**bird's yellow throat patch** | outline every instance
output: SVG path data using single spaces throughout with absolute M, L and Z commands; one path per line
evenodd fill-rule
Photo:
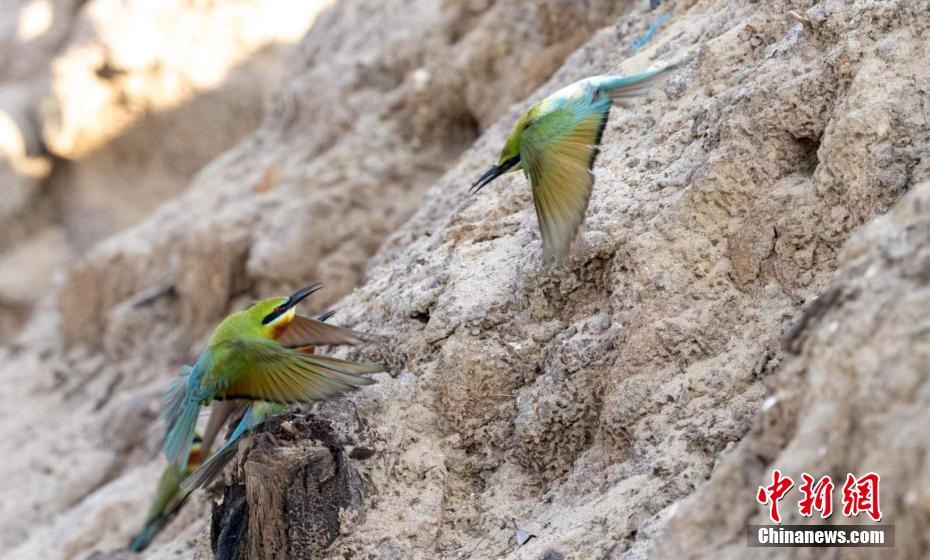
M 296 314 L 296 308 L 292 308 L 264 327 L 266 336 L 276 340 L 282 336 L 290 325 Z

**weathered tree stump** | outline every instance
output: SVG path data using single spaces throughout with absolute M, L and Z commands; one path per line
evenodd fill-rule
M 321 557 L 340 533 L 340 511 L 347 509 L 360 510 L 362 506 L 362 485 L 359 477 L 345 456 L 343 443 L 337 439 L 329 422 L 296 414 L 270 420 L 255 436 L 242 469 L 232 485 L 225 488 L 222 502 L 214 506 L 211 530 L 211 542 L 216 560 L 301 560 Z

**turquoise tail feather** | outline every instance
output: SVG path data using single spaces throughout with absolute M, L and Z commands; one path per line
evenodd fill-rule
M 200 406 L 199 399 L 191 398 L 189 388 L 189 382 L 194 369 L 186 365 L 181 367 L 180 375 L 174 380 L 165 396 L 166 407 L 163 415 L 166 426 L 166 437 L 163 448 L 168 460 L 177 465 L 182 473 L 186 470 L 189 452 L 192 445 Z
M 157 534 L 161 527 L 158 518 L 146 524 L 138 534 L 134 537 L 129 546 L 130 550 L 134 552 L 140 552 L 146 549 Z
M 614 93 L 618 90 L 624 91 L 634 87 L 647 86 L 651 85 L 653 79 L 675 66 L 670 65 L 628 76 L 602 76 L 597 84 L 599 88 L 603 89 L 612 98 Z
M 624 106 L 634 99 L 643 96 L 659 82 L 667 78 L 666 72 L 677 67 L 681 61 L 677 61 L 664 66 L 629 76 L 604 76 L 593 78 L 595 86 L 604 92 L 611 102 Z
M 189 454 L 193 442 L 200 406 L 200 402 L 187 399 L 181 407 L 180 413 L 174 418 L 169 420 L 169 429 L 164 444 L 164 452 L 169 461 L 175 464 L 182 472 L 186 471 Z
M 183 365 L 177 378 L 173 380 L 164 398 L 165 404 L 165 409 L 163 413 L 163 417 L 169 430 L 174 421 L 180 414 L 186 398 L 187 391 L 190 375 L 194 369 L 189 366 Z

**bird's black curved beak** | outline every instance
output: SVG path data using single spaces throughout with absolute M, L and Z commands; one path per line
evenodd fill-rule
M 485 172 L 471 187 L 469 191 L 469 195 L 474 195 L 485 186 L 501 175 L 505 173 L 515 166 L 519 161 L 519 156 L 508 160 L 498 165 L 494 165 Z
M 303 299 L 322 288 L 322 283 L 316 283 L 299 290 L 287 298 L 283 303 L 279 305 L 266 316 L 262 319 L 262 324 L 268 324 L 287 312 L 296 305 Z
M 303 299 L 315 292 L 323 288 L 322 283 L 316 283 L 299 290 L 290 296 L 284 306 L 283 311 L 286 311 L 295 306 Z

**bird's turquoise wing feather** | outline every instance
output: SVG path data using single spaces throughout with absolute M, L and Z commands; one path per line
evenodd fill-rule
M 239 434 L 225 444 L 212 454 L 209 460 L 190 476 L 184 480 L 181 486 L 182 490 L 186 492 L 191 492 L 201 487 L 208 485 L 216 478 L 236 455 L 238 451 L 238 438 L 242 435 Z
M 580 96 L 558 109 L 550 111 L 534 119 L 524 131 L 520 151 L 524 169 L 530 181 L 546 257 L 558 259 L 566 254 L 584 217 L 593 185 L 593 176 L 590 170 L 597 155 L 597 147 L 609 113 L 610 102 L 607 98 L 596 100 L 589 96 Z

